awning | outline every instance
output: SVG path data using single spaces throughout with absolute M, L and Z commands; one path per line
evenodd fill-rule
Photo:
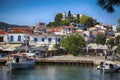
M 37 47 L 33 47 L 32 50 L 37 51 L 37 50 L 42 51 L 47 51 L 48 49 L 48 47 L 46 46 L 41 46 Z
M 36 54 L 34 53 L 20 53 L 27 56 L 34 56 Z
M 3 50 L 3 47 L 0 46 L 0 50 Z
M 13 51 L 17 49 L 15 48 L 10 47 L 2 49 L 2 51 Z
M 89 44 L 88 46 L 87 44 L 87 49 L 97 49 L 104 50 L 109 48 L 105 45 L 101 45 L 93 44 Z
M 17 48 L 20 50 L 30 50 L 31 49 L 30 46 L 21 46 Z
M 58 50 L 53 46 L 55 45 L 50 45 L 48 49 L 48 51 L 53 51 Z

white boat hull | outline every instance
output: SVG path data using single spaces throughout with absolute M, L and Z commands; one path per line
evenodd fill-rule
M 101 70 L 106 73 L 107 72 L 116 72 L 120 70 L 120 65 L 118 64 L 105 63 L 104 61 L 104 63 L 102 62 L 103 63 L 97 66 L 97 70 Z
M 35 63 L 35 60 L 31 60 L 33 61 L 20 62 L 19 63 L 13 62 L 8 62 L 7 65 L 8 66 L 10 70 L 21 69 L 30 68 L 34 67 Z
M 112 72 L 116 72 L 116 70 L 114 69 L 103 69 L 103 72 L 107 73 Z

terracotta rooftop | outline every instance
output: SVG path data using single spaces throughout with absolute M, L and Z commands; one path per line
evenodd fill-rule
M 104 32 L 98 32 L 94 31 L 93 34 L 95 35 L 103 33 Z
M 12 28 L 10 29 L 9 29 L 8 33 L 23 33 L 32 34 L 32 30 L 28 28 Z
M 57 27 L 55 28 L 48 28 L 47 31 L 49 33 L 54 31 L 55 32 L 60 32 L 62 29 L 62 27 Z
M 5 34 L 8 33 L 3 30 L 0 30 L 0 34 Z
M 62 26 L 62 28 L 75 28 L 72 26 Z

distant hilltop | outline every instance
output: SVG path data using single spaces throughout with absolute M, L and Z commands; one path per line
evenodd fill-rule
M 21 28 L 25 27 L 23 28 L 28 27 L 30 27 L 25 25 L 21 25 L 9 24 L 4 22 L 0 22 L 0 30 L 8 30 L 8 28 L 18 28 L 23 27 Z

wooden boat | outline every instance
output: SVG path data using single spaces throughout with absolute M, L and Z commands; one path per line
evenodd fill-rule
M 31 53 L 20 54 L 22 53 L 18 54 L 13 54 L 9 57 L 12 57 L 12 60 L 8 61 L 6 64 L 10 70 L 18 69 L 22 69 L 34 67 L 35 63 L 36 59 L 35 61 L 33 54 L 34 55 L 33 53 L 29 54 Z M 29 56 L 30 55 L 32 56 Z

